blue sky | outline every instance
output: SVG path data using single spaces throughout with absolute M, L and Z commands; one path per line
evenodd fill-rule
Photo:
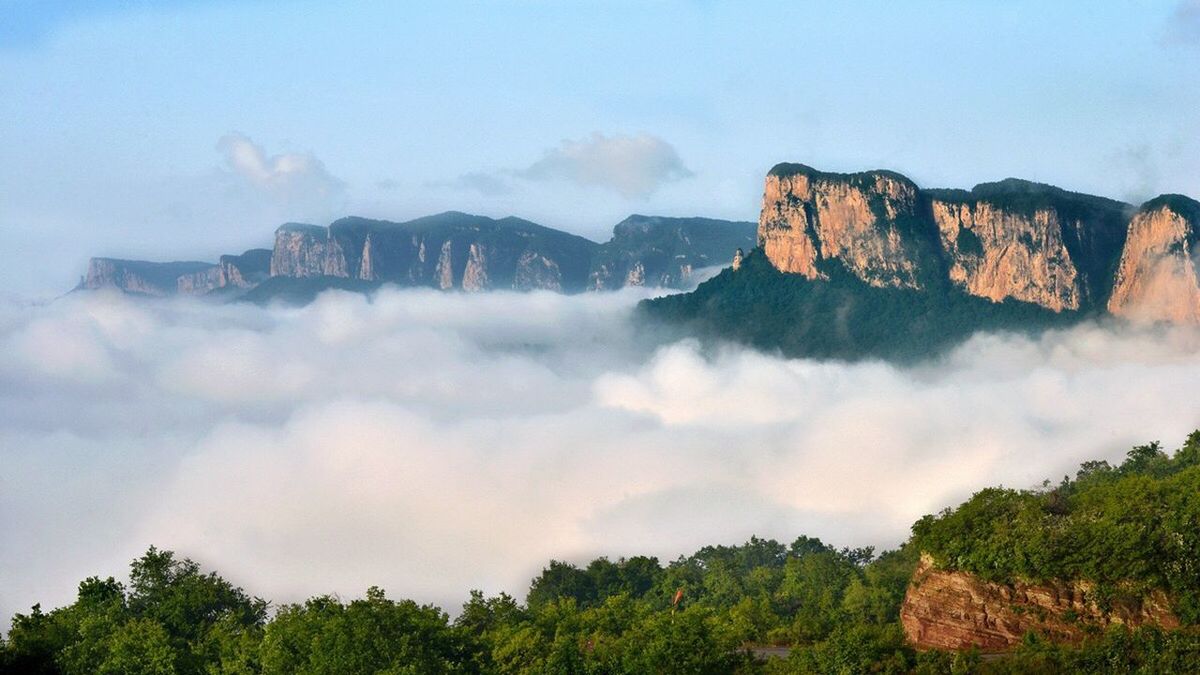
M 1200 2 L 911 2 L 907 3 L 607 2 L 75 2 L 0 0 L 0 247 L 7 293 L 39 297 L 68 288 L 91 255 L 202 259 L 269 243 L 273 227 L 286 219 L 323 223 L 347 213 L 401 219 L 449 209 L 524 217 L 601 240 L 629 212 L 756 219 L 763 174 L 778 161 L 798 161 L 833 170 L 896 168 L 926 186 L 963 186 L 1013 175 L 1134 201 L 1168 191 L 1200 195 Z

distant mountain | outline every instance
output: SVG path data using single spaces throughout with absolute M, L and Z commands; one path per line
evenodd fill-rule
M 453 211 L 404 222 L 395 222 L 354 217 L 342 218 L 327 227 L 287 222 L 276 230 L 273 249 L 255 249 L 237 256 L 222 256 L 218 264 L 195 262 L 161 263 L 94 258 L 79 288 L 114 287 L 132 293 L 157 295 L 221 293 L 260 302 L 276 299 L 303 303 L 328 287 L 364 291 L 386 284 L 470 291 L 539 289 L 570 293 L 586 290 L 609 290 L 631 285 L 676 288 L 687 286 L 695 269 L 726 260 L 736 248 L 752 246 L 756 224 L 697 218 L 669 218 L 635 215 L 617 224 L 611 241 L 603 244 L 514 217 L 493 219 Z
M 694 332 L 743 341 L 791 354 L 850 358 L 918 356 L 983 329 L 1023 329 L 1059 325 L 1106 313 L 1139 320 L 1200 322 L 1200 286 L 1195 247 L 1200 231 L 1200 203 L 1178 195 L 1164 195 L 1139 207 L 1018 179 L 981 184 L 970 190 L 923 190 L 902 175 L 887 170 L 847 174 L 822 172 L 801 164 L 779 164 L 767 175 L 756 248 L 734 269 L 727 270 L 689 294 L 645 301 L 644 313 Z
M 592 260 L 588 280 L 588 287 L 597 290 L 633 285 L 673 288 L 686 288 L 694 272 L 700 268 L 727 264 L 736 248 L 750 248 L 754 243 L 756 224 L 748 222 L 734 222 L 701 218 L 671 218 L 652 216 L 632 215 L 615 226 L 611 240 L 600 246 Z

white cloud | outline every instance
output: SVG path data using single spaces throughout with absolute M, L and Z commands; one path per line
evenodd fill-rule
M 689 341 L 654 347 L 628 322 L 637 291 L 568 297 L 548 293 L 467 295 L 407 290 L 382 292 L 372 300 L 335 292 L 302 309 L 224 306 L 184 300 L 148 301 L 107 294 L 74 295 L 46 307 L 0 306 L 0 574 L 0 619 L 39 600 L 51 605 L 69 601 L 77 581 L 90 574 L 121 574 L 127 561 L 153 542 L 202 561 L 255 592 L 281 602 L 330 591 L 355 596 L 370 584 L 454 610 L 470 587 L 523 594 L 529 579 L 548 559 L 647 553 L 669 559 L 708 543 L 735 543 L 754 533 L 784 539 L 811 533 L 839 545 L 896 545 L 914 520 L 994 483 L 1026 487 L 1070 473 L 1086 458 L 1118 459 L 1131 444 L 1157 438 L 1175 444 L 1200 421 L 1187 392 L 1200 376 L 1200 338 L 1191 330 L 1117 332 L 1093 324 L 1035 339 L 981 335 L 936 363 L 904 369 L 880 363 L 839 364 L 783 359 L 733 347 L 710 354 Z
M 587 187 L 599 187 L 613 190 L 628 198 L 646 198 L 667 183 L 692 176 L 673 146 L 661 138 L 647 134 L 606 136 L 595 131 L 590 137 L 582 140 L 563 140 L 558 147 L 547 150 L 542 158 L 516 175 L 530 180 L 565 180 Z
M 226 165 L 230 172 L 241 180 L 242 184 L 284 206 L 307 211 L 330 208 L 342 199 L 345 188 L 344 182 L 329 173 L 322 162 L 310 153 L 286 153 L 268 156 L 262 147 L 243 134 L 232 132 L 219 138 L 216 148 L 224 157 Z

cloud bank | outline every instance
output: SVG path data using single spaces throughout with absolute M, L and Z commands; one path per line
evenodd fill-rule
M 935 363 L 902 369 L 879 363 L 844 364 L 789 360 L 733 347 L 713 352 L 690 342 L 651 344 L 629 322 L 637 291 L 569 297 L 545 293 L 472 295 L 386 289 L 371 300 L 335 292 L 302 309 L 217 306 L 187 300 L 141 301 L 110 294 L 75 295 L 45 307 L 0 307 L 0 583 L 0 621 L 38 601 L 54 606 L 71 600 L 75 583 L 90 574 L 123 575 L 127 562 L 151 543 L 187 554 L 277 603 L 331 591 L 354 597 L 370 584 L 454 610 L 471 587 L 523 595 L 529 580 L 548 559 L 648 553 L 669 559 L 708 543 L 736 543 L 753 534 L 788 540 L 809 533 L 837 545 L 897 545 L 915 518 L 957 502 L 984 485 L 1031 486 L 1070 473 L 1086 458 L 1118 459 L 1132 443 L 1159 438 L 1173 445 L 1200 422 L 1190 391 L 1200 374 L 1200 336 L 1189 330 L 1123 332 L 1089 325 L 1035 339 L 981 335 Z
M 658 137 L 647 134 L 606 136 L 595 131 L 590 137 L 582 140 L 563 140 L 557 147 L 547 150 L 542 158 L 524 170 L 517 172 L 518 176 L 532 180 L 566 180 L 585 187 L 599 187 L 612 190 L 628 198 L 646 198 L 668 183 L 690 177 L 694 174 L 685 166 L 674 146 Z
M 230 173 L 239 180 L 241 185 L 285 207 L 302 211 L 322 211 L 337 203 L 344 195 L 345 183 L 329 173 L 322 162 L 310 153 L 285 153 L 269 156 L 262 147 L 243 134 L 232 132 L 221 137 L 215 146 L 223 157 Z

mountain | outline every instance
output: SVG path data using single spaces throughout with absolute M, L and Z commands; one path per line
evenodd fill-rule
M 1144 204 L 1130 221 L 1128 237 L 1116 275 L 1114 288 L 1107 309 L 1114 314 L 1131 318 L 1200 324 L 1200 284 L 1197 279 L 1197 239 L 1200 235 L 1200 203 L 1180 195 L 1164 195 Z
M 645 314 L 713 337 L 734 339 L 796 355 L 845 357 L 917 356 L 983 329 L 1036 329 L 1109 313 L 1138 320 L 1200 322 L 1200 287 L 1193 250 L 1200 225 L 1200 204 L 1185 197 L 1167 194 L 1140 207 L 1018 179 L 979 184 L 970 190 L 922 189 L 899 173 L 881 170 L 847 174 L 823 172 L 801 164 L 779 164 L 766 177 L 756 248 L 736 270 L 728 269 L 689 294 L 645 301 Z
M 597 290 L 615 288 L 627 285 L 640 285 L 669 288 L 686 287 L 696 269 L 725 263 L 734 250 L 754 246 L 755 224 L 747 222 L 734 222 L 701 218 L 671 218 L 652 216 L 632 215 L 615 226 L 610 241 L 600 246 L 592 260 L 588 277 L 588 287 Z
M 207 294 L 216 291 L 259 302 L 280 299 L 296 303 L 310 300 L 323 289 L 370 290 L 384 283 L 452 290 L 550 290 L 567 293 L 614 289 L 632 285 L 678 288 L 688 285 L 694 270 L 726 259 L 733 250 L 753 244 L 755 224 L 699 218 L 673 218 L 633 215 L 615 226 L 612 240 L 603 244 L 514 217 L 495 219 L 451 211 L 402 223 L 356 217 L 341 218 L 327 227 L 289 222 L 276 229 L 273 249 L 255 249 L 237 256 L 222 256 L 218 263 L 185 262 L 159 263 L 95 258 L 78 288 L 114 287 L 128 292 L 152 295 Z
M 239 255 L 222 255 L 216 264 L 196 261 L 154 262 L 108 258 L 91 258 L 85 277 L 81 278 L 76 289 L 116 288 L 129 293 L 154 296 L 163 296 L 179 294 L 199 295 L 221 289 L 241 289 L 256 285 L 268 276 L 271 251 L 266 249 L 251 249 Z

